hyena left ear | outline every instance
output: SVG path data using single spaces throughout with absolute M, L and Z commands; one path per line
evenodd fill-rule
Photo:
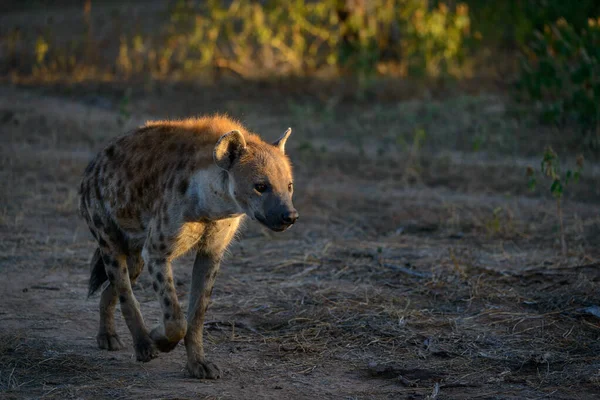
M 291 133 L 291 128 L 288 128 L 285 132 L 278 140 L 273 143 L 274 146 L 278 147 L 281 151 L 281 152 L 285 154 L 285 145 L 287 140 Z
M 221 136 L 214 147 L 213 156 L 216 165 L 225 170 L 229 170 L 233 165 L 241 156 L 246 149 L 246 142 L 244 136 L 236 129 Z

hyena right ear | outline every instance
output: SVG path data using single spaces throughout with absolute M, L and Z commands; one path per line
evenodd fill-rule
M 273 143 L 274 146 L 279 148 L 281 152 L 285 154 L 285 144 L 291 133 L 291 127 L 285 131 L 285 132 L 278 140 Z
M 244 137 L 238 130 L 233 130 L 221 136 L 214 147 L 213 156 L 216 165 L 225 170 L 229 170 L 240 157 L 246 149 L 246 142 Z

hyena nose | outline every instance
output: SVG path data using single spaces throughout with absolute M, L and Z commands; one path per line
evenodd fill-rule
M 288 211 L 283 213 L 281 217 L 283 222 L 287 224 L 293 224 L 299 218 L 299 214 L 296 209 L 291 211 Z

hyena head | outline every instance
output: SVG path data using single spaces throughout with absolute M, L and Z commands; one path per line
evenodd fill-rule
M 246 214 L 272 230 L 280 232 L 286 230 L 297 220 L 299 215 L 292 202 L 293 188 L 292 172 L 290 162 L 285 153 L 285 144 L 291 132 L 291 127 L 273 144 L 253 140 L 247 142 L 242 134 L 238 131 L 232 131 L 221 136 L 215 147 L 213 155 L 217 165 L 229 173 L 229 188 L 230 194 Z

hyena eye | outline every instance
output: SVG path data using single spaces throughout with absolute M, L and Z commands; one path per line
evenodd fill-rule
M 258 183 L 257 185 L 256 183 L 254 187 L 256 191 L 260 193 L 264 193 L 267 189 L 267 185 L 263 183 Z
M 291 192 L 292 192 L 293 188 L 293 183 L 289 183 L 288 187 L 288 191 Z

